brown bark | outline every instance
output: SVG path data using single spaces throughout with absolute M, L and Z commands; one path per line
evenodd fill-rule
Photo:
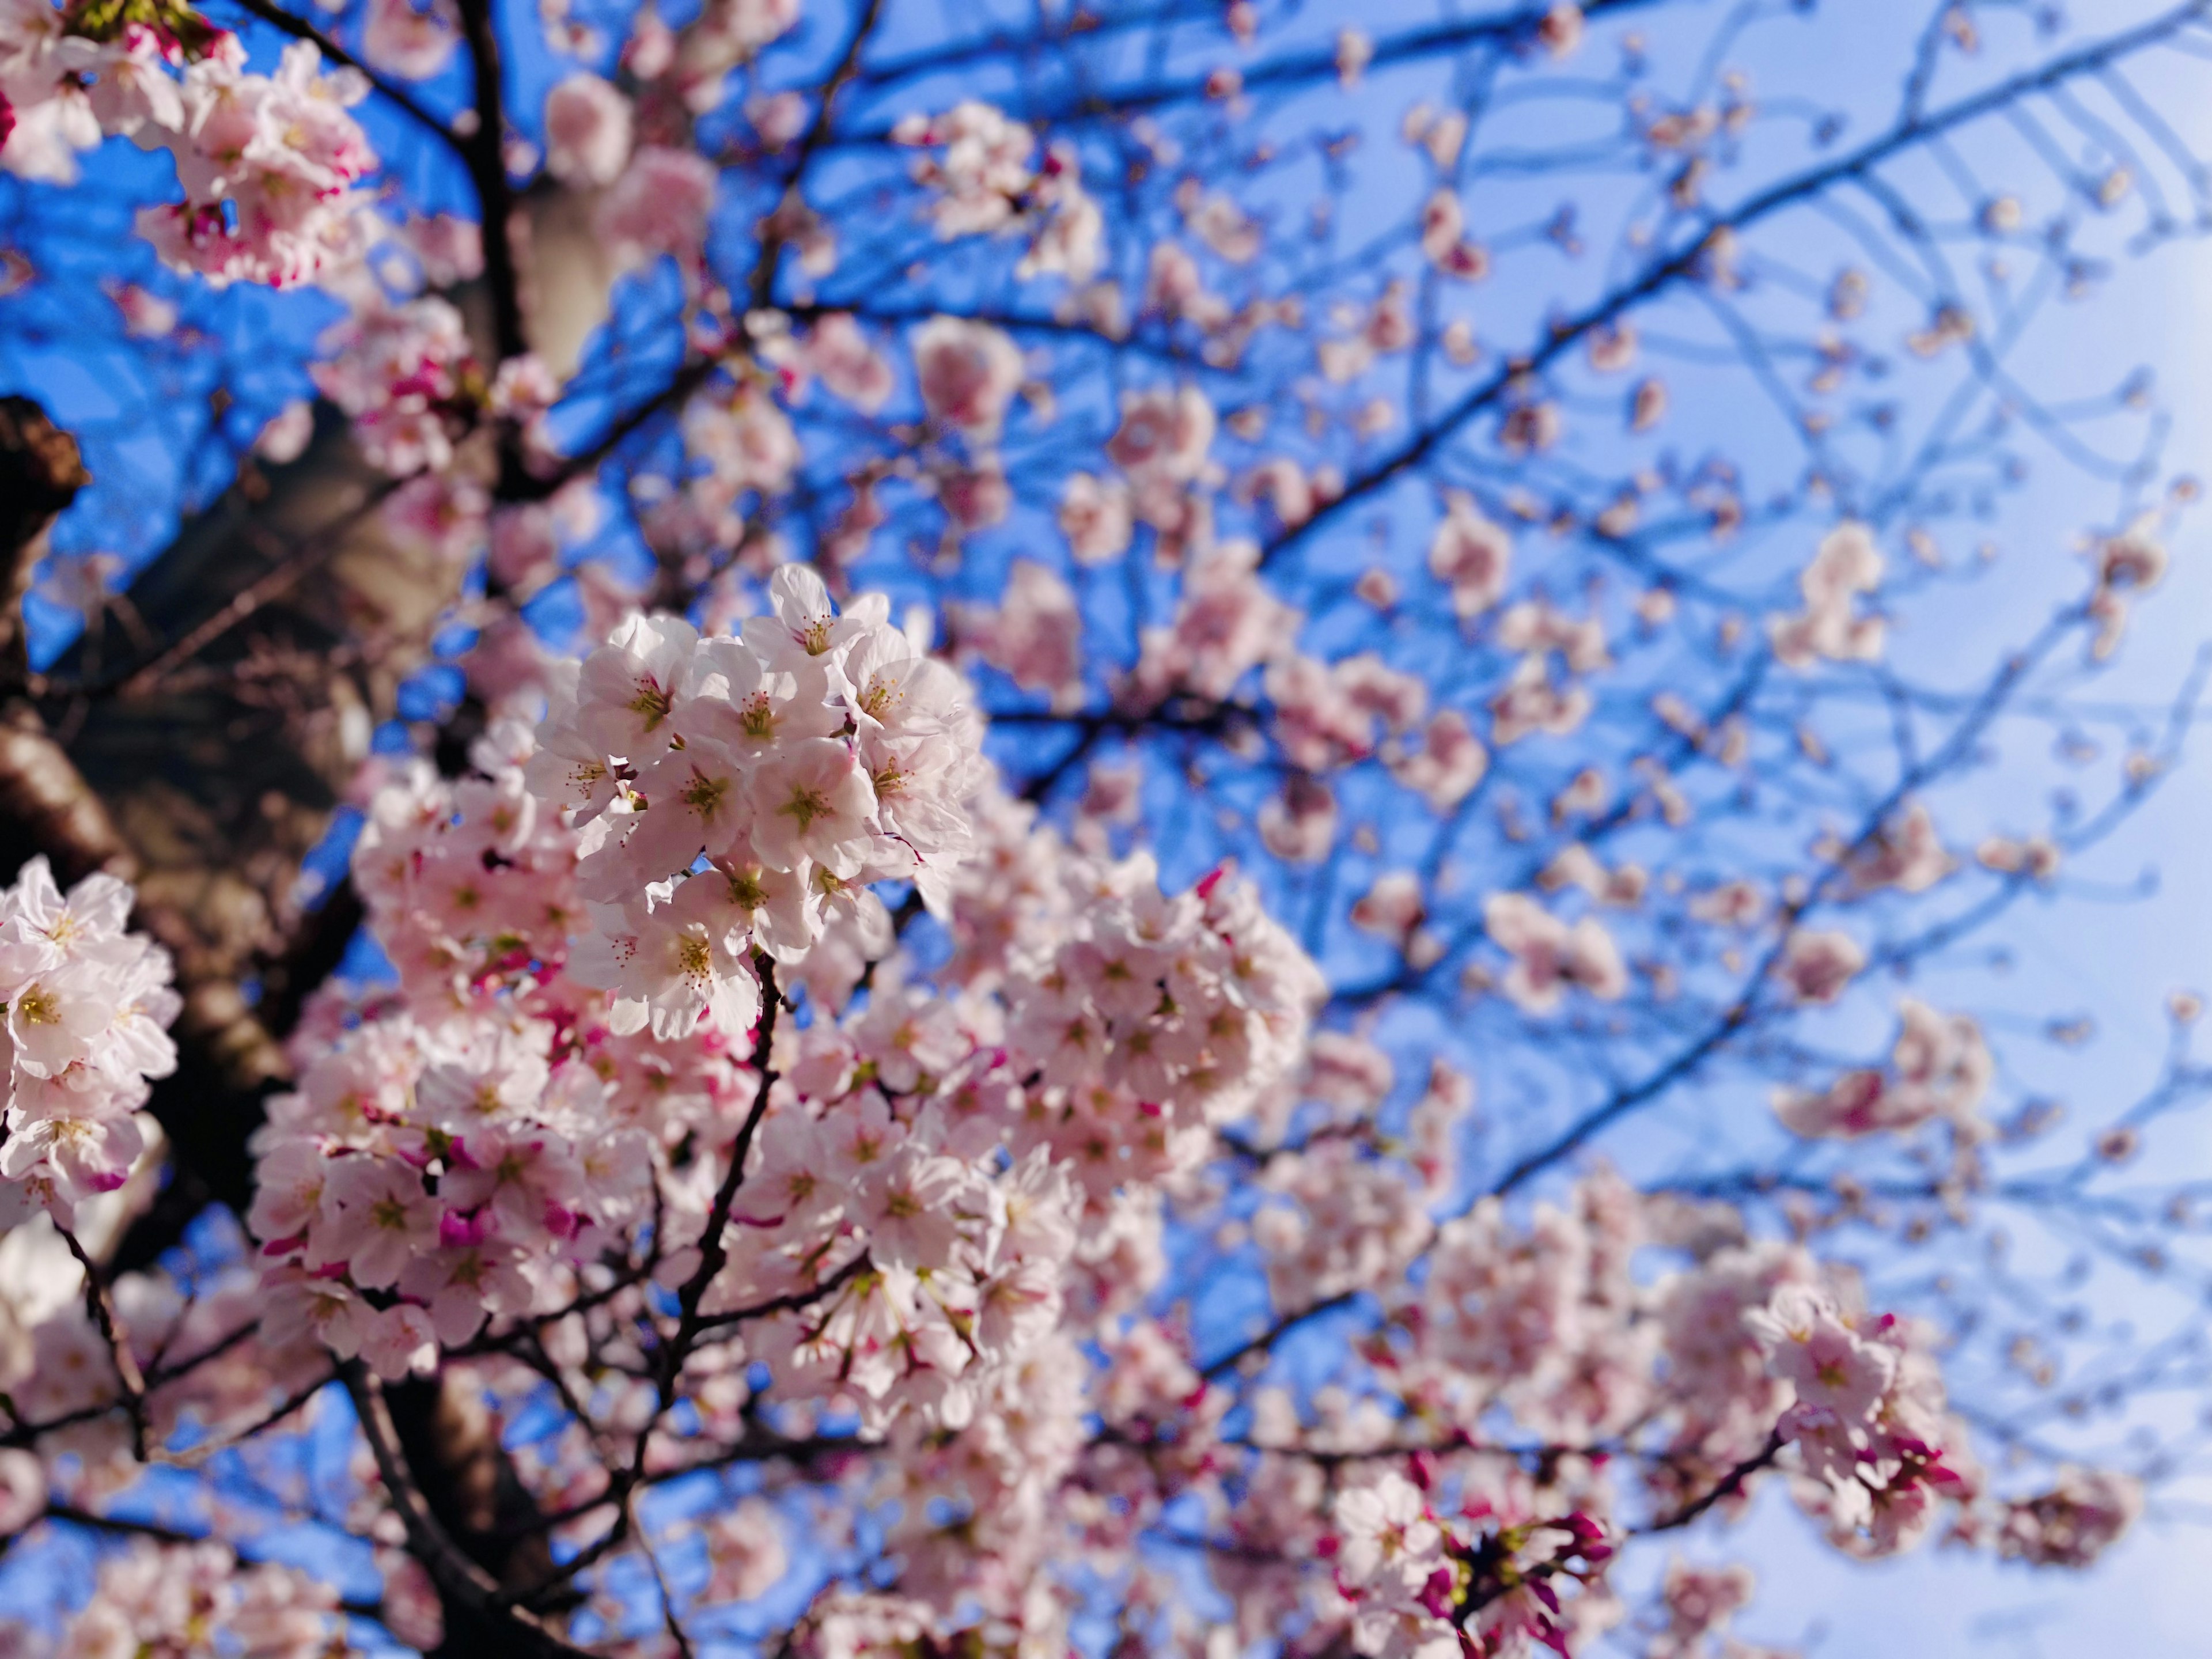
M 116 1246 L 111 1271 L 148 1266 L 212 1201 L 243 1214 L 252 1198 L 250 1136 L 262 1121 L 264 1096 L 289 1079 L 278 1038 L 341 955 L 362 915 L 349 887 L 304 915 L 289 891 L 301 859 L 323 832 L 363 752 L 345 728 L 389 715 L 401 679 L 427 656 L 432 629 L 454 599 L 455 579 L 385 537 L 371 511 L 377 482 L 354 458 L 343 430 L 329 420 L 305 457 L 270 475 L 248 474 L 214 509 L 191 523 L 131 587 L 131 599 L 159 645 L 112 696 L 85 696 L 56 712 L 74 727 L 64 746 L 21 684 L 0 712 L 0 859 L 9 871 L 43 854 L 65 883 L 100 869 L 138 884 L 137 922 L 172 951 L 185 1007 L 175 1028 L 180 1065 L 149 1102 L 171 1139 L 169 1183 Z M 388 1395 L 398 1446 L 433 1518 L 494 1583 L 538 1583 L 552 1565 L 532 1505 L 477 1395 L 459 1377 L 394 1387 Z M 72 441 L 37 413 L 7 408 L 0 464 L 29 477 L 3 497 L 42 505 L 11 529 L 7 642 L 20 654 L 20 603 L 53 517 L 87 481 Z M 450 1655 L 507 1652 L 523 1626 L 441 1584 Z M 57 678 L 96 679 L 96 653 L 82 644 L 58 667 Z
M 443 1376 L 387 1386 L 384 1393 L 398 1448 L 426 1504 L 458 1549 L 495 1583 L 506 1589 L 544 1583 L 555 1567 L 546 1530 L 536 1525 L 540 1511 L 499 1443 L 497 1426 L 477 1390 L 460 1376 Z M 510 1620 L 449 1595 L 441 1596 L 445 1638 L 428 1659 L 480 1659 L 512 1636 Z M 556 1616 L 577 1606 L 581 1597 L 566 1589 L 532 1604 L 532 1613 Z
M 27 586 L 32 568 L 43 550 L 46 532 L 89 479 L 73 437 L 53 424 L 40 407 L 27 397 L 0 397 L 0 547 L 9 556 L 12 581 L 6 598 L 12 611 Z
M 287 1075 L 279 1044 L 307 991 L 334 966 L 360 914 L 345 894 L 312 911 L 300 901 L 299 863 L 325 832 L 377 720 L 391 714 L 401 680 L 427 656 L 431 633 L 456 591 L 455 575 L 385 534 L 374 507 L 385 485 L 356 459 L 341 422 L 327 415 L 308 453 L 286 468 L 247 471 L 216 506 L 189 522 L 131 586 L 131 600 L 153 644 L 120 673 L 102 661 L 103 638 L 83 639 L 54 666 L 52 683 L 80 688 L 71 697 L 15 698 L 0 728 L 0 859 L 10 868 L 43 850 L 64 881 L 103 867 L 138 884 L 138 922 L 173 952 L 185 1008 L 176 1027 L 181 1063 L 149 1103 L 173 1143 L 172 1178 L 160 1201 L 120 1246 L 117 1266 L 143 1266 L 210 1200 L 243 1212 L 252 1195 L 247 1139 L 262 1118 L 262 1097 Z
M 180 1065 L 149 1102 L 171 1142 L 168 1183 L 115 1248 L 112 1270 L 149 1265 L 211 1201 L 244 1215 L 252 1198 L 250 1138 L 289 1072 L 280 1045 L 307 997 L 336 967 L 362 915 L 349 886 L 313 908 L 302 903 L 297 875 L 354 779 L 375 726 L 393 714 L 400 684 L 428 659 L 434 630 L 458 598 L 459 573 L 386 534 L 374 506 L 391 486 L 361 461 L 335 411 L 322 409 L 308 451 L 289 465 L 247 468 L 220 501 L 189 521 L 132 583 L 128 599 L 149 641 L 118 673 L 96 633 L 77 643 L 52 676 L 77 694 L 34 703 L 22 649 L 21 605 L 52 519 L 88 481 L 73 441 L 24 399 L 0 405 L 0 569 L 13 579 L 0 604 L 0 665 L 9 699 L 0 713 L 0 857 L 9 872 L 42 851 L 64 881 L 104 868 L 138 884 L 138 922 L 172 951 L 185 1006 L 176 1027 Z M 511 205 L 505 171 L 499 66 L 488 5 L 465 0 L 482 137 L 460 145 L 483 201 L 486 279 L 456 296 L 489 363 L 535 344 L 565 375 L 605 314 L 613 264 L 591 234 L 589 204 L 550 191 Z M 387 1391 L 393 1455 L 418 1487 L 429 1522 L 493 1584 L 538 1583 L 551 1575 L 548 1540 L 478 1396 L 463 1378 L 441 1376 Z M 449 1573 L 437 1574 L 449 1656 L 568 1650 Z M 501 454 L 501 488 L 521 481 L 514 455 Z M 553 1595 L 535 1611 L 557 1614 L 574 1601 Z
M 307 996 L 337 965 L 362 918 L 357 897 L 343 884 L 312 908 L 301 901 L 298 872 L 352 783 L 375 726 L 394 714 L 400 684 L 429 658 L 432 635 L 459 596 L 459 572 L 388 534 L 375 508 L 392 484 L 361 461 L 337 412 L 323 408 L 308 450 L 283 466 L 246 465 L 234 487 L 187 523 L 131 583 L 128 599 L 145 633 L 128 662 L 112 661 L 112 637 L 88 634 L 40 682 L 27 675 L 20 611 L 52 521 L 88 480 L 74 441 L 27 399 L 0 400 L 0 873 L 44 853 L 64 883 L 104 869 L 138 885 L 137 922 L 172 951 L 185 1007 L 176 1026 L 180 1065 L 149 1102 L 170 1139 L 168 1181 L 113 1249 L 111 1272 L 149 1266 L 211 1202 L 243 1215 L 252 1199 L 250 1137 L 264 1120 L 264 1097 L 289 1081 L 282 1044 Z M 459 1379 L 438 1377 L 388 1391 L 396 1448 L 420 1483 L 429 1513 L 495 1583 L 541 1583 L 553 1565 L 530 1500 L 475 1394 Z M 517 204 L 514 253 L 534 267 L 525 283 L 504 268 L 455 296 L 489 361 L 511 354 L 526 303 L 532 343 L 571 370 L 588 332 L 605 320 L 612 264 L 590 236 L 588 210 L 561 193 L 545 192 Z M 516 1626 L 442 1589 L 448 1654 L 506 1652 Z

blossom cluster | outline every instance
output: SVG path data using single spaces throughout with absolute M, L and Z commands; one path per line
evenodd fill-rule
M 33 859 L 0 897 L 0 996 L 6 1005 L 9 1066 L 5 1143 L 0 1149 L 0 1224 L 9 1224 L 42 1206 L 66 1226 L 78 1201 L 122 1186 L 145 1143 L 135 1114 L 149 1096 L 151 1081 L 173 1072 L 178 1056 L 166 1030 L 180 1010 L 168 954 L 143 934 L 127 931 L 134 896 L 128 884 L 102 872 L 88 876 L 63 894 L 43 856 Z
M 454 459 L 454 441 L 484 395 L 483 380 L 459 313 L 446 300 L 428 295 L 398 306 L 373 305 L 332 328 L 323 341 L 328 357 L 313 369 L 319 391 L 352 418 L 354 433 L 365 459 L 380 470 L 399 477 L 445 469 Z
M 1046 957 L 1018 951 L 1008 965 L 1009 1044 L 1019 1069 L 1035 1073 L 1048 1097 L 1070 1103 L 1061 1143 L 1071 1147 L 1103 1133 L 1127 1157 L 1135 1147 L 1153 1148 L 1171 1164 L 1193 1161 L 1175 1152 L 1175 1143 L 1212 1125 L 1238 1121 L 1298 1065 L 1308 1022 L 1325 988 L 1313 964 L 1261 908 L 1249 886 L 1218 870 L 1185 895 L 1163 896 L 1151 860 L 1141 855 L 1096 872 L 1085 902 Z
M 570 971 L 612 993 L 617 1025 L 681 1037 L 711 1008 L 726 1033 L 746 1030 L 760 1004 L 750 951 L 790 964 L 806 955 L 833 915 L 851 915 L 875 883 L 904 881 L 940 910 L 969 836 L 961 804 L 975 782 L 980 733 L 957 676 L 915 638 L 889 625 L 887 600 L 868 595 L 839 612 L 812 572 L 787 566 L 771 581 L 773 615 L 746 619 L 741 638 L 702 638 L 681 619 L 640 617 L 624 626 L 559 688 L 526 773 L 540 797 L 583 825 L 578 880 L 593 921 Z
M 1794 1284 L 1778 1289 L 1769 1308 L 1747 1312 L 1744 1322 L 1765 1353 L 1771 1374 L 1789 1384 L 1795 1398 L 1779 1419 L 1776 1434 L 1796 1449 L 1804 1503 L 1827 1522 L 1832 1537 L 1843 1547 L 1865 1554 L 1888 1554 L 1921 1537 L 1933 1523 L 1939 1499 L 1971 1497 L 1980 1483 L 1972 1467 L 1955 1467 L 1963 1435 L 1946 1411 L 1941 1374 L 1923 1339 L 1894 1316 L 1849 1322 L 1829 1297 L 1814 1287 Z
M 46 0 L 15 0 L 0 15 L 0 107 L 11 119 L 0 136 L 0 165 L 21 175 L 68 183 L 76 176 L 76 154 L 117 134 L 174 154 L 183 201 L 141 210 L 137 226 L 169 264 L 219 284 L 240 280 L 286 288 L 313 279 L 329 263 L 357 256 L 366 233 L 361 217 L 370 198 L 355 187 L 379 162 L 349 109 L 368 94 L 368 80 L 351 68 L 325 74 L 319 49 L 306 40 L 289 45 L 275 75 L 247 73 L 240 41 L 174 0 L 144 9 L 57 9 Z
M 990 1109 L 991 1085 L 976 1080 L 992 1056 L 957 1066 L 943 1103 L 921 1091 L 938 1080 L 910 1067 L 917 1045 L 885 1044 L 864 1026 L 805 1045 L 762 1124 L 761 1152 L 748 1173 L 737 1213 L 743 1231 L 703 1304 L 712 1316 L 768 1304 L 813 1283 L 836 1285 L 806 1308 L 750 1325 L 744 1352 L 769 1366 L 769 1400 L 840 1403 L 859 1411 L 863 1434 L 880 1437 L 908 1413 L 940 1432 L 1038 1407 L 1027 1395 L 1036 1365 L 1070 1363 L 1058 1331 L 1083 1201 L 1067 1171 L 1041 1148 L 1012 1164 L 999 1158 L 1006 1119 Z M 1007 1492 L 1033 1478 L 1011 1455 L 999 1480 Z
M 976 756 L 957 678 L 885 623 L 879 596 L 836 611 L 817 580 L 788 571 L 773 584 L 777 610 L 737 637 L 702 638 L 678 619 L 636 617 L 578 665 L 538 736 L 502 726 L 477 747 L 481 775 L 447 782 L 419 764 L 379 795 L 355 853 L 356 881 L 401 981 L 399 1000 L 303 1033 L 300 1091 L 272 1103 L 252 1217 L 272 1282 L 271 1329 L 309 1334 L 394 1376 L 471 1337 L 486 1317 L 544 1310 L 573 1292 L 573 1274 L 638 1218 L 655 1191 L 699 1232 L 708 1225 L 699 1159 L 669 1191 L 652 1174 L 675 1146 L 723 1121 L 744 1098 L 766 963 L 798 983 L 818 944 L 881 907 L 869 885 L 897 878 L 940 899 L 968 832 L 959 808 Z M 834 1202 L 789 1218 L 805 1247 L 749 1233 L 787 1272 L 853 1229 Z M 848 1103 L 862 1141 L 880 1146 L 889 1130 L 880 1098 Z M 858 1237 L 884 1257 L 877 1271 L 910 1267 L 888 1222 Z M 925 1259 L 945 1284 L 957 1227 Z M 957 1160 L 922 1161 L 933 1201 Z M 787 1112 L 762 1144 L 805 1139 Z
M 2055 1485 L 2048 1492 L 2007 1503 L 1996 1524 L 1996 1548 L 2002 1557 L 2041 1565 L 2084 1566 L 2094 1561 L 2141 1516 L 2144 1502 L 2142 1482 L 2122 1472 L 2068 1464 L 2060 1468 Z
M 327 1377 L 327 1358 L 319 1345 L 268 1341 L 258 1327 L 262 1314 L 260 1279 L 250 1263 L 233 1263 L 186 1289 L 161 1270 L 118 1274 L 109 1289 L 111 1329 L 103 1329 L 87 1307 L 82 1268 L 68 1243 L 47 1227 L 19 1225 L 0 1241 L 6 1281 L 0 1288 L 0 1389 L 12 1403 L 11 1439 L 32 1449 L 0 1451 L 0 1534 L 12 1534 L 37 1520 L 48 1506 L 95 1508 L 143 1475 L 143 1455 L 155 1447 L 211 1441 L 250 1431 L 295 1392 Z
M 1082 189 L 1079 159 L 1073 146 L 1061 142 L 1048 147 L 1040 166 L 1032 161 L 1038 147 L 1032 130 L 990 105 L 971 98 L 937 117 L 908 116 L 894 129 L 893 142 L 934 153 L 917 157 L 911 170 L 916 182 L 932 193 L 928 215 L 939 238 L 1007 234 L 1027 225 L 1031 230 L 1030 245 L 1019 269 L 1022 275 L 1058 274 L 1077 286 L 1089 282 L 1101 260 L 1103 219 L 1097 203 Z
M 98 1656 L 131 1654 L 149 1659 L 208 1656 L 212 1659 L 335 1659 L 362 1650 L 349 1640 L 336 1587 L 297 1568 L 272 1563 L 241 1564 L 222 1543 L 167 1544 L 141 1539 L 101 1561 L 93 1597 L 68 1623 L 53 1644 L 15 1650 L 38 1659 L 94 1659 Z
M 1498 893 L 1486 898 L 1484 911 L 1485 929 L 1512 959 L 1500 985 L 1505 994 L 1530 1012 L 1547 1013 L 1559 1006 L 1566 989 L 1574 986 L 1602 1000 L 1618 1000 L 1627 988 L 1626 969 L 1612 936 L 1596 918 L 1587 915 L 1570 924 L 1525 894 Z
M 1910 997 L 1899 1006 L 1899 1028 L 1889 1067 L 1847 1070 L 1824 1091 L 1784 1090 L 1776 1096 L 1776 1113 L 1794 1132 L 1809 1138 L 1850 1138 L 1885 1130 L 1903 1133 L 1934 1118 L 1946 1120 L 1970 1140 L 1984 1137 L 1989 1128 L 1975 1114 L 1994 1076 L 1994 1063 L 1976 1022 L 1966 1017 L 1942 1013 Z
M 1845 522 L 1826 536 L 1799 579 L 1804 607 L 1796 613 L 1778 613 L 1767 618 L 1770 638 L 1777 659 L 1790 668 L 1805 671 L 1820 660 L 1862 661 L 1879 659 L 1886 637 L 1886 623 L 1880 615 L 1858 612 L 1855 600 L 1879 587 L 1884 561 L 1866 526 L 1856 522 Z
M 1600 1523 L 1578 1510 L 1553 1520 L 1499 1526 L 1494 1519 L 1439 1515 L 1422 1491 L 1401 1474 L 1389 1472 L 1341 1492 L 1331 1509 L 1336 1586 L 1355 1607 L 1350 1636 L 1356 1652 L 1390 1659 L 1444 1659 L 1467 1652 L 1525 1651 L 1528 1641 L 1569 1652 L 1568 1637 L 1584 1622 L 1579 1589 L 1585 1577 L 1596 1577 L 1614 1552 Z
M 647 1146 L 736 1089 L 730 1066 L 706 1053 L 659 1067 L 642 1044 L 608 1051 L 600 998 L 571 989 L 556 971 L 585 914 L 575 891 L 576 838 L 528 793 L 511 750 L 527 747 L 527 734 L 502 732 L 480 749 L 485 775 L 447 782 L 420 765 L 379 793 L 354 855 L 355 880 L 400 981 L 398 999 L 355 1013 L 333 1002 L 295 1039 L 299 1089 L 273 1100 L 257 1142 L 257 1194 L 247 1221 L 263 1245 L 268 1340 L 319 1341 L 344 1358 L 361 1353 L 387 1376 L 432 1362 L 439 1342 L 463 1342 L 491 1315 L 522 1312 L 561 1293 L 560 1267 L 641 1210 L 649 1182 Z

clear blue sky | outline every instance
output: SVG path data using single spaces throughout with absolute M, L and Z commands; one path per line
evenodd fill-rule
M 1760 1572 L 1760 1595 L 1739 1633 L 1838 1659 L 1945 1659 L 1961 1653 L 2039 1659 L 2110 1655 L 2179 1659 L 2212 1655 L 2212 1511 L 2200 1480 L 2194 1507 L 2175 1492 L 2113 1556 L 2087 1574 L 2033 1573 L 1934 1547 L 1876 1566 L 1850 1564 L 1822 1544 L 1777 1486 L 1769 1486 L 1748 1521 L 1727 1533 L 1711 1528 L 1686 1547 L 1697 1556 L 1749 1560 Z M 2121 1108 L 2154 1073 L 2169 1031 L 2165 1000 L 2178 988 L 2212 993 L 2212 731 L 2193 739 L 2185 764 L 2129 825 L 2072 874 L 2124 884 L 2154 870 L 2158 895 L 2142 903 L 2069 902 L 2018 910 L 2000 930 L 2017 960 L 1995 1000 L 2022 1011 L 2095 1010 L 2100 1034 L 2080 1052 L 2048 1048 L 2048 1088 L 2082 1116 Z M 2175 422 L 2167 456 L 2172 468 L 2212 474 L 2212 245 L 2185 240 L 2124 271 L 2088 305 L 2059 313 L 2066 369 L 2112 380 L 2136 362 L 2151 366 Z M 2018 578 L 1978 586 L 1972 612 L 1949 619 L 1942 640 L 1901 635 L 1895 647 L 1923 660 L 1984 661 L 1991 641 L 2024 635 L 2045 614 L 2047 578 L 2074 567 L 2072 532 L 2111 514 L 2112 491 L 2046 461 L 2036 486 L 1999 527 Z M 2099 696 L 2163 703 L 2212 632 L 2212 515 L 2183 520 L 2166 582 L 2138 608 L 2119 669 Z M 2014 741 L 1998 772 L 1979 774 L 1954 795 L 1966 816 L 1995 800 L 2009 805 L 2066 779 L 2045 745 Z M 2144 1162 L 2163 1180 L 2212 1173 L 2212 1109 L 2202 1106 L 2154 1131 Z M 2164 78 L 2162 102 L 2199 149 L 2212 143 L 2212 65 L 2200 63 Z M 2136 8 L 2094 0 L 2069 9 L 2077 27 L 2115 27 Z M 1868 4 L 1869 19 L 1917 15 L 1919 9 Z M 1870 56 L 1895 39 L 1872 27 L 1863 38 Z M 1844 82 L 1862 66 L 1832 63 L 1827 71 Z M 2100 1311 L 2125 1313 L 2126 1291 Z

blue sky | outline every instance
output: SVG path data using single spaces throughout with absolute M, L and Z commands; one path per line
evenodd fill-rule
M 2033 1659 L 2108 1653 L 2175 1657 L 2212 1653 L 2204 1583 L 2212 1567 L 2212 1531 L 2200 1481 L 2195 1503 L 2154 1500 L 2148 1521 L 2107 1561 L 2083 1575 L 2033 1574 L 1957 1551 L 1930 1548 L 1875 1566 L 1851 1564 L 1822 1545 L 1777 1487 L 1769 1486 L 1747 1522 L 1725 1535 L 1710 1528 L 1689 1547 L 1697 1553 L 1750 1560 L 1760 1572 L 1760 1594 L 1741 1633 L 1829 1656 L 1932 1659 L 1972 1652 Z M 2114 1109 L 2154 1074 L 2169 1032 L 2165 1000 L 2180 988 L 2212 993 L 2212 861 L 2203 856 L 2212 815 L 2212 733 L 2198 734 L 2180 771 L 2076 874 L 2123 885 L 2154 872 L 2157 894 L 2147 902 L 2032 905 L 2014 912 L 2001 931 L 2017 963 L 2003 983 L 2003 1001 L 2023 1010 L 2095 1009 L 2099 1038 L 2076 1054 L 2049 1049 L 2050 1087 L 2081 1115 Z M 2184 240 L 2120 274 L 2094 303 L 2063 315 L 2065 364 L 2091 374 L 2137 362 L 2153 366 L 2175 420 L 2168 453 L 2177 469 L 2212 470 L 2212 246 Z M 2023 634 L 2042 617 L 2046 592 L 2034 576 L 2066 565 L 2074 529 L 2111 514 L 2111 492 L 2053 466 L 2031 513 L 2007 515 L 2022 580 L 1981 586 L 1977 616 L 1953 618 L 1941 643 L 1902 636 L 1898 648 L 1978 660 L 1977 646 Z M 2119 668 L 2099 696 L 2162 704 L 2212 633 L 2212 526 L 2199 516 L 2181 520 L 2167 580 L 2136 612 Z M 1967 811 L 2050 787 L 2063 769 L 2039 747 L 2016 741 L 1999 772 L 1978 774 L 1958 793 Z M 2162 1178 L 2212 1172 L 2212 1113 L 2202 1107 L 2156 1129 L 2147 1156 Z M 2190 140 L 2212 145 L 2212 67 L 2176 71 L 2163 104 L 2191 122 Z M 2077 22 L 2102 27 L 2106 6 L 2075 8 Z

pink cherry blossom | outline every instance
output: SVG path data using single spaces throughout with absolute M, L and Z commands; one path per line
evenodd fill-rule
M 562 182 L 579 185 L 610 185 L 623 174 L 631 148 L 632 122 L 629 102 L 615 87 L 596 76 L 580 71 L 556 83 L 547 94 L 544 111 L 548 170 Z
M 910 342 L 921 398 L 930 417 L 975 441 L 987 443 L 997 440 L 1008 406 L 1024 374 L 1019 353 L 1011 338 L 995 327 L 939 316 L 914 331 Z
M 695 153 L 653 144 L 637 146 L 600 206 L 597 221 L 598 232 L 626 258 L 642 260 L 665 254 L 684 260 L 695 257 L 703 244 L 718 179 L 713 165 Z

